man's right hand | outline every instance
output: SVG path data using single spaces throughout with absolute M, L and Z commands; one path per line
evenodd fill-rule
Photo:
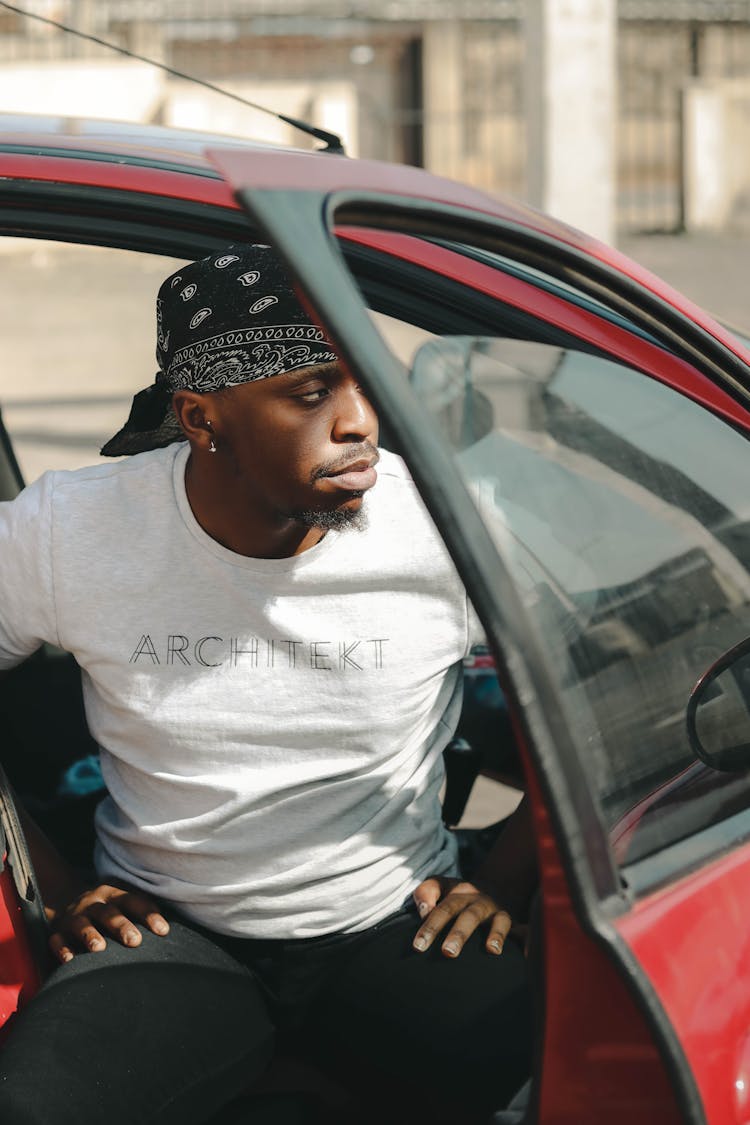
M 137 947 L 143 939 L 134 922 L 143 923 L 152 933 L 163 936 L 169 932 L 169 926 L 155 902 L 141 893 L 107 885 L 100 885 L 94 889 L 81 892 L 66 908 L 57 911 L 46 909 L 52 932 L 48 943 L 52 953 L 62 964 L 69 961 L 79 952 L 99 952 L 106 947 L 105 934 L 128 947 Z
M 98 952 L 106 948 L 105 934 L 127 947 L 139 946 L 143 937 L 134 923 L 141 923 L 157 936 L 169 933 L 169 926 L 157 903 L 142 893 L 109 885 L 101 885 L 93 889 L 84 888 L 78 873 L 68 864 L 19 802 L 15 802 L 28 846 L 51 931 L 49 946 L 54 957 L 61 962 L 68 962 L 79 952 Z

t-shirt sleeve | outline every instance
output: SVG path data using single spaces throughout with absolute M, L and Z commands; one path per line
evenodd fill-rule
M 9 668 L 22 662 L 45 642 L 58 643 L 54 596 L 52 544 L 52 499 L 54 491 L 54 474 L 46 473 L 12 501 L 0 503 L 0 668 Z

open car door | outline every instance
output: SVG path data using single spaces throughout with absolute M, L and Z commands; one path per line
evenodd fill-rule
M 747 1122 L 750 1078 L 750 941 L 743 908 L 750 879 L 750 785 L 745 772 L 726 785 L 709 775 L 685 794 L 686 759 L 680 724 L 690 684 L 725 634 L 736 642 L 750 633 L 749 511 L 716 498 L 711 517 L 699 515 L 709 484 L 699 475 L 686 485 L 686 469 L 660 449 L 642 449 L 635 434 L 659 410 L 723 450 L 748 472 L 747 410 L 734 392 L 749 372 L 736 351 L 653 293 L 640 307 L 624 276 L 574 245 L 554 246 L 542 216 L 531 216 L 527 228 L 504 219 L 491 199 L 426 175 L 323 155 L 301 158 L 276 159 L 272 170 L 238 152 L 211 153 L 257 230 L 281 253 L 300 291 L 374 402 L 394 445 L 404 456 L 484 624 L 513 716 L 536 827 L 542 898 L 543 1023 L 526 1123 Z M 499 354 L 479 313 L 460 315 L 461 293 L 444 307 L 448 349 L 431 337 L 410 371 L 392 353 L 367 308 L 374 292 L 389 313 L 387 267 L 375 278 L 369 252 L 422 263 L 422 298 L 436 302 L 429 279 L 451 274 L 450 255 L 473 271 L 464 290 L 515 306 L 516 318 L 497 335 L 515 345 Z M 580 338 L 564 348 L 558 335 L 537 336 L 519 359 L 520 319 L 534 317 L 513 288 L 513 265 L 554 274 L 582 305 Z M 529 426 L 510 432 L 503 416 L 472 430 L 509 372 Z M 692 581 L 701 614 L 676 605 Z M 355 243 L 363 249 L 359 273 L 341 251 Z M 666 693 L 659 677 L 666 666 L 681 670 Z M 625 477 L 622 459 L 635 449 L 637 468 Z M 604 323 L 601 342 L 584 326 Z M 515 474 L 519 492 L 502 491 Z
M 20 1005 L 26 1002 L 38 989 L 47 964 L 47 929 L 41 898 L 11 789 L 4 771 L 0 767 L 0 946 L 2 950 L 0 961 L 0 1043 L 4 1029 Z

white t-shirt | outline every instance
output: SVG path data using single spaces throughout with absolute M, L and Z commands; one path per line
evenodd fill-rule
M 423 877 L 455 871 L 455 844 L 440 822 L 441 754 L 457 723 L 461 700 L 461 662 L 475 638 L 464 589 L 400 459 L 383 452 L 374 489 L 366 495 L 367 530 L 329 531 L 320 544 L 295 557 L 269 561 L 237 555 L 206 535 L 192 514 L 183 485 L 188 446 L 180 442 L 168 448 L 77 471 L 47 473 L 12 502 L 0 504 L 0 667 L 14 665 L 48 641 L 72 653 L 81 666 L 87 719 L 97 742 L 109 795 L 97 810 L 99 877 L 126 881 L 176 905 L 190 917 L 219 932 L 256 937 L 303 937 L 364 929 L 397 910 Z

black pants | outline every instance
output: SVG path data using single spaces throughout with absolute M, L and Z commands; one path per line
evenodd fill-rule
M 447 959 L 436 949 L 419 955 L 410 946 L 420 921 L 410 907 L 363 933 L 290 941 L 258 941 L 220 938 L 173 919 L 169 936 L 161 938 L 146 932 L 141 947 L 127 949 L 110 940 L 104 952 L 83 954 L 55 969 L 37 997 L 19 1014 L 0 1056 L 0 1122 L 4 1125 L 79 1125 L 96 1121 L 112 1125 L 193 1125 L 230 1119 L 220 1110 L 264 1074 L 276 1047 L 333 1071 L 353 1088 L 361 1110 L 351 1121 L 369 1120 L 368 1111 L 381 1098 L 395 1097 L 384 1122 L 436 1120 L 428 1106 L 455 1106 L 447 1116 L 459 1124 L 480 1119 L 505 1103 L 529 1073 L 531 1017 L 525 958 L 511 940 L 499 958 L 484 952 L 482 935 L 476 934 L 456 960 Z M 404 1091 L 403 1100 L 387 1091 Z M 255 1120 L 249 1104 L 247 1123 Z

